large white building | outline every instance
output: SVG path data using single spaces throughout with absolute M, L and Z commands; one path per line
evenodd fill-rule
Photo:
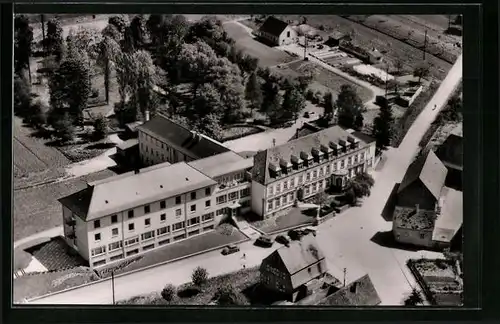
M 235 153 L 229 152 L 224 154 L 195 162 L 190 165 L 184 162 L 173 164 L 165 163 L 88 184 L 87 188 L 59 200 L 62 206 L 64 233 L 67 243 L 80 253 L 83 258 L 89 261 L 90 267 L 96 267 L 162 246 L 174 242 L 180 241 L 214 229 L 224 217 L 250 210 L 250 180 L 248 171 L 253 161 L 241 157 Z
M 334 126 L 290 141 L 282 145 L 258 152 L 254 157 L 254 164 L 252 174 L 252 211 L 265 218 L 293 205 L 296 200 L 306 200 L 331 185 L 343 189 L 349 179 L 359 173 L 369 170 L 374 165 L 375 153 L 375 141 L 360 133 Z
M 192 133 L 162 116 L 156 116 L 139 128 L 140 159 L 147 164 L 156 164 L 149 167 L 88 184 L 87 188 L 61 199 L 64 233 L 67 243 L 79 252 L 91 267 L 97 267 L 213 230 L 225 217 L 234 217 L 252 211 L 264 218 L 292 205 L 295 200 L 303 200 L 311 197 L 331 183 L 342 189 L 349 178 L 372 167 L 375 154 L 375 144 L 373 140 L 359 133 L 344 130 L 337 126 L 295 139 L 285 144 L 258 153 L 252 158 L 245 158 L 207 137 Z

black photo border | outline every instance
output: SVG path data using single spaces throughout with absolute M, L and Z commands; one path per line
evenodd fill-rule
M 351 1 L 347 4 L 282 1 L 267 2 L 219 1 L 186 1 L 147 3 L 134 3 L 124 0 L 114 4 L 73 0 L 71 4 L 38 2 L 2 4 L 0 13 L 1 37 L 0 96 L 2 100 L 0 129 L 1 143 L 1 175 L 2 247 L 1 251 L 2 265 L 0 274 L 2 279 L 2 323 L 70 323 L 183 322 L 247 322 L 368 321 L 372 320 L 395 321 L 411 320 L 456 321 L 476 321 L 498 318 L 498 296 L 500 284 L 495 275 L 500 273 L 497 234 L 499 229 L 498 140 L 498 107 L 498 7 L 495 1 L 474 2 L 442 1 L 438 3 L 422 0 L 417 4 L 393 0 L 389 3 L 379 4 L 375 1 Z M 464 13 L 463 57 L 464 121 L 464 165 L 464 233 L 464 308 L 416 308 L 412 309 L 399 307 L 353 308 L 283 307 L 257 308 L 159 307 L 137 306 L 51 306 L 11 305 L 12 272 L 11 267 L 12 242 L 11 219 L 5 216 L 12 213 L 12 47 L 12 25 L 13 13 L 147 13 L 154 12 L 204 14 L 268 13 L 309 14 L 351 14 L 402 13 L 427 14 Z

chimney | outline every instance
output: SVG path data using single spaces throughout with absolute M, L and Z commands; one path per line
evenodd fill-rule
M 150 114 L 149 110 L 146 110 L 145 113 L 145 120 L 146 122 L 150 120 Z
M 415 206 L 416 214 L 420 213 L 419 212 L 419 204 L 416 204 Z

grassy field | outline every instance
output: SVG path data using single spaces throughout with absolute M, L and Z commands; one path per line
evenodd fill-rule
M 296 77 L 302 75 L 305 70 L 313 70 L 315 74 L 314 80 L 308 88 L 314 91 L 318 91 L 325 93 L 328 91 L 332 93 L 335 99 L 336 98 L 342 85 L 348 84 L 355 88 L 362 101 L 365 102 L 371 99 L 373 95 L 371 90 L 358 85 L 345 78 L 334 73 L 316 64 L 300 60 L 283 66 L 279 68 L 275 68 L 272 70 L 285 76 Z
M 259 59 L 259 65 L 263 67 L 268 67 L 287 62 L 292 61 L 294 57 L 284 52 L 266 45 L 252 38 L 250 34 L 240 25 L 237 23 L 232 22 L 222 25 L 229 37 L 235 40 L 237 48 L 242 50 L 246 54 Z
M 249 305 L 250 301 L 242 292 L 259 282 L 259 272 L 258 267 L 255 267 L 220 276 L 209 278 L 207 283 L 202 287 L 201 292 L 192 296 L 184 297 L 174 296 L 173 301 L 167 301 L 163 299 L 159 293 L 153 293 L 149 295 L 135 297 L 131 299 L 119 302 L 119 304 L 162 305 L 207 305 L 213 301 L 214 296 L 220 286 L 221 287 L 230 284 L 234 287 L 237 293 L 240 294 L 241 299 L 245 304 Z M 191 283 L 188 283 L 177 287 L 177 291 L 181 293 L 190 287 Z
M 59 291 L 72 287 L 77 286 L 97 280 L 98 278 L 94 272 L 87 268 L 80 268 L 63 271 L 25 275 L 19 278 L 14 279 L 13 284 L 13 299 L 16 303 L 22 301 L 22 299 L 27 298 L 27 299 Z
M 392 65 L 398 57 L 405 62 L 403 70 L 410 71 L 421 62 L 423 55 L 422 50 L 392 37 L 339 16 L 333 15 L 319 15 L 317 16 L 307 16 L 309 24 L 318 28 L 322 25 L 327 32 L 338 31 L 352 35 L 353 39 L 353 43 L 368 49 L 374 47 L 378 49 L 384 56 L 384 60 Z M 434 56 L 427 55 L 427 61 L 432 67 L 432 76 L 439 79 L 443 79 L 452 65 Z M 299 21 L 299 16 L 289 15 L 286 16 L 281 15 L 277 16 L 283 20 Z
M 15 190 L 13 194 L 14 206 L 14 215 L 13 219 L 14 235 L 14 240 L 20 239 L 39 232 L 61 225 L 61 206 L 57 200 L 62 197 L 73 193 L 86 187 L 86 181 L 94 181 L 106 178 L 115 174 L 109 170 L 104 170 L 99 172 L 78 178 L 20 190 Z

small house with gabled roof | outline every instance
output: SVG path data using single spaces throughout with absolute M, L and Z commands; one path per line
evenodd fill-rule
M 298 36 L 296 31 L 287 23 L 270 15 L 264 22 L 261 26 L 258 31 L 258 36 L 270 43 L 276 46 L 287 45 L 298 41 Z

